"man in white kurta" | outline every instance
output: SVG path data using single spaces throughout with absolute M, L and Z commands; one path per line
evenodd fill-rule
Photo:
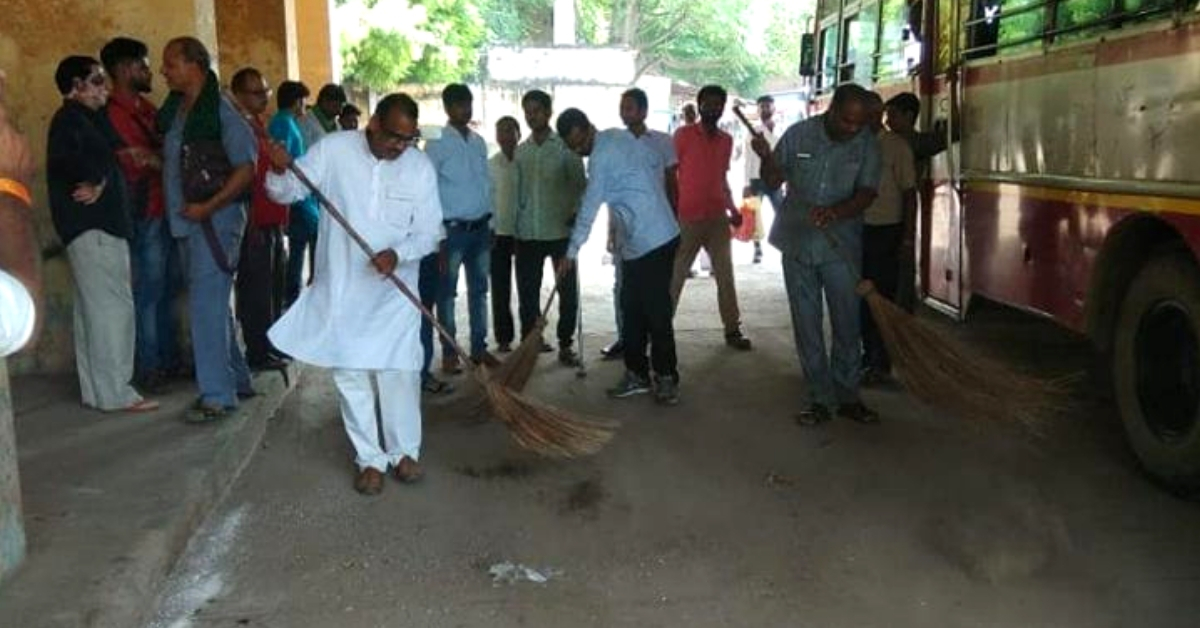
M 420 374 L 422 363 L 419 311 L 383 276 L 394 269 L 399 279 L 416 291 L 420 258 L 437 250 L 444 235 L 435 168 L 423 153 L 411 147 L 417 136 L 417 105 L 406 95 L 396 93 L 381 100 L 366 130 L 331 133 L 295 163 L 330 200 L 368 242 L 375 254 L 371 259 L 325 211 L 319 219 L 314 281 L 268 333 L 275 346 L 300 361 L 331 369 L 340 398 L 345 427 L 355 449 L 359 474 L 354 487 L 366 495 L 381 491 L 383 476 L 390 466 L 401 481 L 413 481 L 421 474 L 417 463 L 421 447 Z M 301 181 L 285 167 L 291 160 L 285 151 L 273 151 L 273 172 L 266 178 L 267 193 L 278 203 L 298 202 L 310 193 Z M 384 442 L 378 440 L 376 408 L 378 402 Z

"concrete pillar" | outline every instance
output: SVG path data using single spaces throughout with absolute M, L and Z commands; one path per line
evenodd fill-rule
M 332 9 L 332 0 L 295 0 L 295 20 L 299 58 L 299 79 L 308 86 L 314 100 L 318 91 L 323 85 L 334 81 L 333 69 L 334 51 L 332 40 L 330 13 Z
M 0 358 L 0 583 L 22 560 L 25 553 L 25 537 L 22 523 L 20 486 L 18 481 L 17 454 L 15 443 L 11 397 L 9 393 L 9 382 L 4 358 Z
M 218 65 L 223 85 L 227 87 L 234 73 L 240 68 L 255 67 L 262 73 L 272 87 L 276 87 L 282 80 L 299 78 L 299 61 L 295 23 L 295 0 L 216 0 L 217 36 L 219 47 Z
M 4 15 L 0 27 L 0 66 L 8 75 L 5 100 L 16 125 L 28 135 L 35 157 L 42 162 L 32 184 L 40 239 L 47 247 L 56 240 L 47 209 L 44 170 L 45 145 L 49 120 L 62 102 L 52 79 L 59 61 L 70 54 L 84 54 L 99 58 L 99 50 L 112 36 L 125 35 L 145 41 L 150 49 L 151 62 L 156 71 L 161 65 L 161 51 L 167 40 L 180 35 L 197 36 L 216 52 L 217 34 L 213 0 L 74 0 L 70 3 L 42 0 L 4 0 Z M 12 416 L 6 371 L 64 371 L 73 370 L 71 278 L 65 255 L 60 251 L 44 262 L 45 296 L 44 331 L 35 351 L 12 358 L 7 366 L 0 359 L 0 578 L 14 567 L 23 557 L 24 539 L 20 516 L 20 494 L 17 481 L 17 455 L 12 428 Z M 161 77 L 156 76 L 152 100 L 159 101 L 166 95 Z

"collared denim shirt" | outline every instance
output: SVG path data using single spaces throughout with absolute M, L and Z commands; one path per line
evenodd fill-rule
M 768 241 L 785 254 L 796 257 L 804 263 L 818 264 L 842 260 L 844 255 L 857 264 L 861 256 L 861 216 L 832 223 L 824 234 L 813 223 L 809 212 L 815 207 L 826 207 L 848 200 L 861 188 L 877 189 L 881 173 L 881 157 L 878 142 L 873 132 L 865 127 L 851 139 L 840 143 L 832 140 L 825 131 L 825 115 L 819 115 L 794 124 L 784 133 L 774 151 L 774 157 L 786 176 L 787 190 L 782 210 L 776 216 Z M 841 250 L 835 249 L 829 235 Z

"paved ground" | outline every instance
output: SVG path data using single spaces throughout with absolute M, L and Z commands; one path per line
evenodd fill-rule
M 389 481 L 382 496 L 364 499 L 351 490 L 351 459 L 328 374 L 311 369 L 270 425 L 264 447 L 193 545 L 162 601 L 155 627 L 263 626 L 297 628 L 338 626 L 507 627 L 617 626 L 1022 627 L 1192 627 L 1200 613 L 1200 509 L 1155 489 L 1136 470 L 1108 402 L 1081 391 L 1074 411 L 1054 425 L 1047 441 L 1036 445 L 1006 426 L 982 426 L 923 407 L 895 388 L 868 392 L 865 399 L 885 416 L 877 428 L 837 421 L 817 430 L 799 428 L 791 419 L 803 381 L 794 355 L 776 256 L 753 268 L 742 246 L 738 270 L 747 330 L 757 345 L 753 353 L 735 353 L 723 348 L 711 280 L 692 280 L 686 288 L 679 322 L 684 402 L 665 410 L 642 398 L 610 403 L 602 392 L 619 374 L 619 365 L 590 361 L 590 377 L 579 380 L 546 357 L 530 389 L 544 401 L 621 420 L 619 436 L 600 456 L 572 462 L 541 461 L 517 450 L 497 424 L 471 421 L 453 401 L 430 404 L 426 415 L 425 482 L 412 488 Z M 1079 340 L 1041 322 L 993 306 L 983 308 L 966 330 L 938 321 L 983 350 L 1051 375 L 1082 370 L 1088 355 Z M 590 357 L 611 335 L 606 273 L 592 265 L 586 290 L 586 346 Z M 506 563 L 531 567 L 547 582 L 496 582 L 488 570 Z

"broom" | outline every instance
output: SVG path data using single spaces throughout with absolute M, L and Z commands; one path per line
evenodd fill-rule
M 513 390 L 523 391 L 535 368 L 544 343 L 543 335 L 548 313 L 559 291 L 559 284 L 562 278 L 556 272 L 555 283 L 548 299 L 533 327 L 520 344 L 494 371 L 493 378 L 500 382 L 506 387 Z
M 524 448 L 547 457 L 569 458 L 595 453 L 613 438 L 617 423 L 607 420 L 576 417 L 565 411 L 540 402 L 507 387 L 489 375 L 486 367 L 474 364 L 456 341 L 442 326 L 420 300 L 393 272 L 386 277 L 421 313 L 431 323 L 443 340 L 449 343 L 468 367 L 481 387 L 493 415 L 508 428 L 515 441 Z M 346 232 L 370 259 L 376 254 L 370 246 L 332 203 L 295 164 L 291 163 L 287 167 L 312 193 L 325 208 L 328 213 Z
M 1066 405 L 1066 379 L 1045 381 L 1012 370 L 1000 362 L 977 354 L 904 310 L 879 293 L 872 282 L 861 277 L 858 267 L 831 232 L 821 229 L 830 244 L 846 264 L 857 281 L 857 293 L 864 298 L 898 373 L 897 378 L 908 391 L 919 399 L 958 415 L 998 422 L 1015 420 L 1032 434 L 1041 435 L 1046 418 L 1063 410 Z M 754 137 L 762 137 L 735 105 L 733 111 Z

